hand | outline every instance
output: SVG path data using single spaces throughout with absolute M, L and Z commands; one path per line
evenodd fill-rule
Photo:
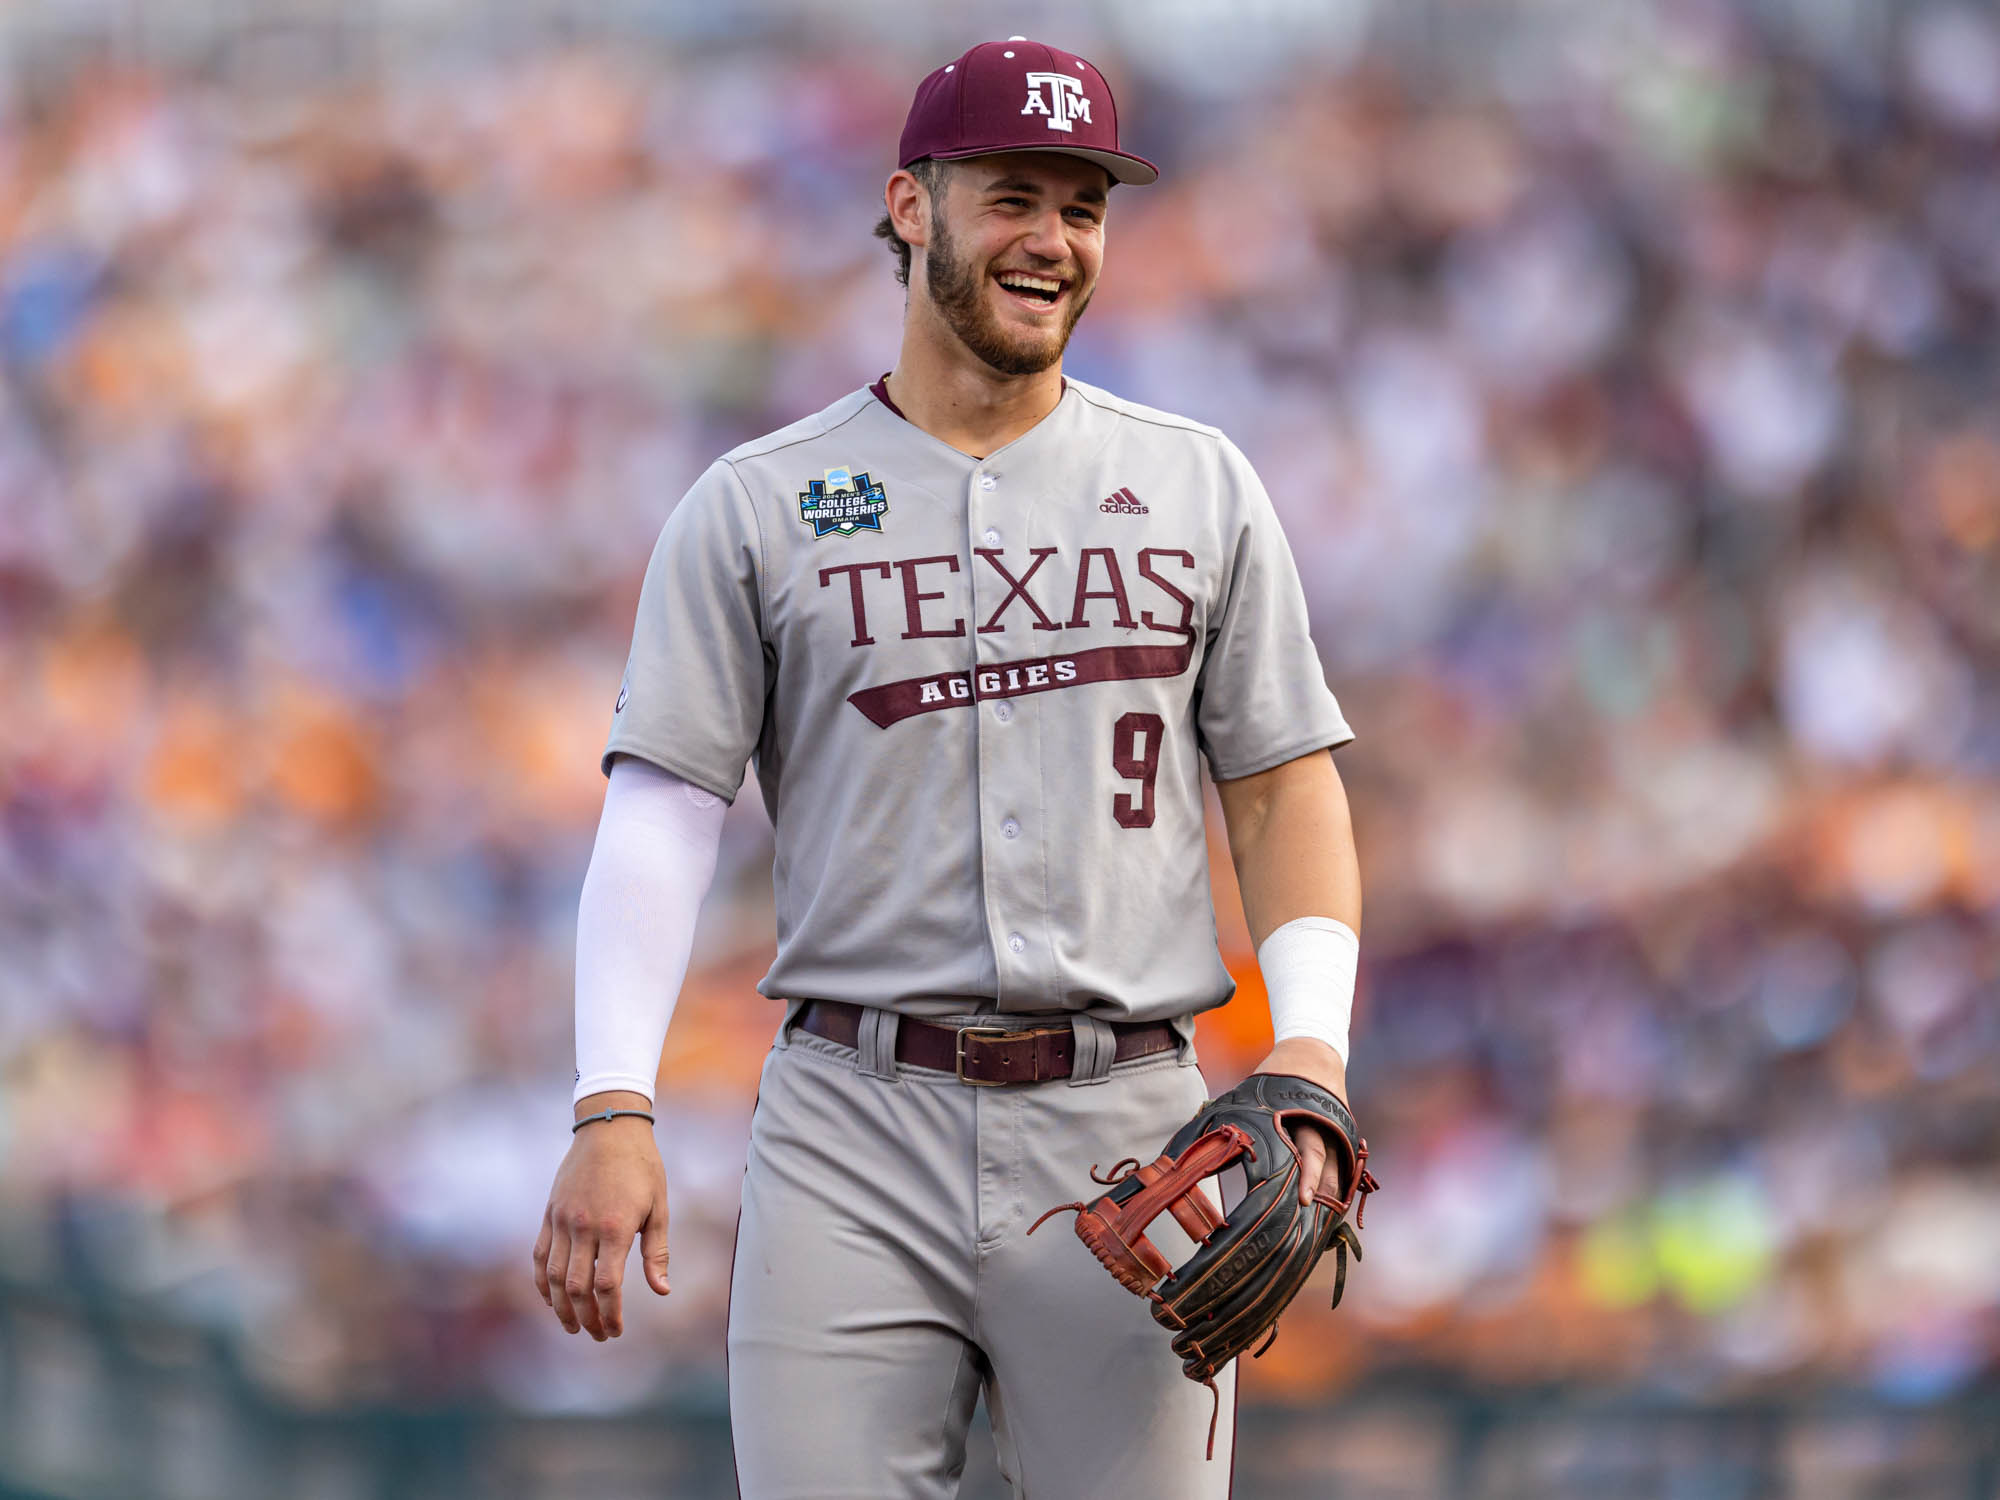
M 1275 1043 L 1270 1053 L 1253 1069 L 1253 1073 L 1286 1074 L 1304 1078 L 1334 1094 L 1343 1104 L 1347 1103 L 1345 1062 L 1330 1044 L 1310 1038 L 1291 1038 Z M 1299 1197 L 1302 1205 L 1311 1201 L 1328 1166 L 1330 1143 L 1325 1134 L 1315 1126 L 1300 1123 L 1294 1132 L 1301 1163 Z M 1337 1181 L 1331 1187 L 1337 1192 L 1340 1185 Z M 1338 1172 L 1337 1161 L 1330 1170 Z
M 623 1332 L 621 1295 L 625 1264 L 633 1236 L 639 1234 L 645 1280 L 659 1296 L 668 1296 L 667 1189 L 663 1164 L 647 1120 L 623 1116 L 578 1130 L 556 1175 L 533 1254 L 535 1288 L 570 1334 L 584 1328 L 599 1342 Z M 611 1108 L 649 1108 L 648 1101 L 636 1094 L 612 1092 L 593 1095 L 576 1105 L 577 1117 Z

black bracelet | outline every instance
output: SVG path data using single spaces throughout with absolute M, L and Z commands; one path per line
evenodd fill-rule
M 650 1125 L 656 1123 L 654 1115 L 648 1111 L 636 1109 L 607 1109 L 601 1112 L 588 1115 L 577 1120 L 572 1127 L 573 1135 L 585 1125 L 592 1123 L 607 1121 L 620 1116 L 635 1116 L 645 1119 Z

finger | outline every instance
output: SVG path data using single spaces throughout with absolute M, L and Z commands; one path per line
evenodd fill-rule
M 1299 1178 L 1299 1200 L 1302 1205 L 1310 1205 L 1326 1163 L 1326 1146 L 1319 1134 L 1311 1129 L 1301 1129 L 1296 1134 L 1301 1167 Z
M 599 1249 L 595 1231 L 572 1229 L 572 1250 L 563 1283 L 573 1316 L 583 1329 L 600 1343 L 606 1338 L 594 1293 L 595 1264 Z
M 546 1278 L 550 1293 L 550 1306 L 566 1331 L 573 1334 L 578 1331 L 579 1324 L 567 1292 L 566 1282 L 573 1246 L 568 1226 L 562 1216 L 552 1217 L 552 1238 L 546 1273 Z
M 647 1282 L 659 1296 L 669 1295 L 668 1275 L 667 1212 L 665 1199 L 660 1197 L 641 1229 L 641 1260 Z
M 545 1207 L 544 1218 L 532 1252 L 534 1285 L 545 1304 L 552 1306 L 547 1266 L 553 1240 L 553 1223 L 551 1211 Z
M 631 1246 L 631 1232 L 626 1230 L 612 1230 L 599 1238 L 597 1245 L 596 1270 L 592 1280 L 593 1304 L 605 1337 L 618 1337 L 622 1332 L 622 1287 L 625 1265 Z

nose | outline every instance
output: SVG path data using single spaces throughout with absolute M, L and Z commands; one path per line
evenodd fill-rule
M 1069 259 L 1069 246 L 1064 232 L 1060 209 L 1052 208 L 1034 218 L 1029 235 L 1023 246 L 1030 254 L 1053 263 L 1059 263 Z

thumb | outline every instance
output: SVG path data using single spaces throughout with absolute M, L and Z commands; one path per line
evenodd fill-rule
M 1297 1141 L 1300 1169 L 1298 1184 L 1300 1205 L 1310 1204 L 1319 1186 L 1320 1179 L 1327 1164 L 1327 1147 L 1318 1132 L 1309 1128 L 1302 1128 L 1297 1131 Z
M 669 1295 L 668 1271 L 667 1216 L 664 1198 L 656 1200 L 652 1211 L 641 1229 L 641 1258 L 647 1283 L 660 1296 Z

